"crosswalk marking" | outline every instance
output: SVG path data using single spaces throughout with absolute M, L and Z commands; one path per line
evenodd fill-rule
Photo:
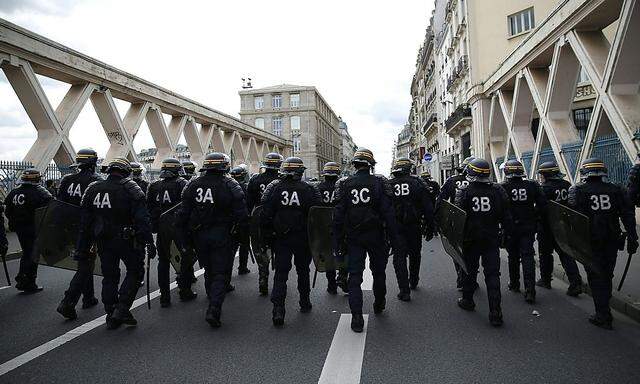
M 326 358 L 318 384 L 356 384 L 360 383 L 361 374 L 368 324 L 368 315 L 364 315 L 364 331 L 361 333 L 355 333 L 350 329 L 351 318 L 351 314 L 341 314 L 336 331 Z

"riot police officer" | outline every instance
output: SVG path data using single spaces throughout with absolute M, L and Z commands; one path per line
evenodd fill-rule
M 237 243 L 234 249 L 234 255 L 237 250 L 239 254 L 239 259 L 238 274 L 242 275 L 250 273 L 250 271 L 247 266 L 248 262 L 249 252 L 249 247 L 248 243 Z M 230 176 L 235 179 L 240 185 L 246 197 L 247 189 L 247 182 L 246 184 L 247 171 L 244 167 L 238 166 L 231 169 Z
M 312 307 L 309 296 L 310 292 L 309 267 L 312 258 L 309 248 L 307 230 L 307 217 L 310 207 L 320 205 L 320 195 L 317 189 L 311 184 L 301 180 L 305 167 L 302 160 L 297 157 L 289 157 L 282 163 L 280 179 L 272 181 L 267 187 L 262 198 L 263 211 L 261 221 L 265 234 L 273 234 L 274 265 L 275 269 L 271 300 L 273 304 L 273 325 L 278 326 L 284 325 L 288 273 L 292 266 L 292 255 L 298 278 L 299 303 L 301 312 L 306 313 L 310 311 Z
M 188 181 L 180 177 L 183 173 L 182 165 L 179 160 L 172 158 L 168 158 L 162 161 L 160 179 L 152 183 L 149 187 L 146 198 L 147 202 L 147 206 L 150 212 L 153 231 L 157 233 L 156 240 L 156 245 L 159 257 L 158 266 L 158 282 L 160 290 L 160 301 L 161 307 L 165 308 L 171 306 L 170 285 L 169 277 L 170 273 L 170 261 L 171 257 L 170 252 L 171 238 L 165 238 L 166 234 L 159 230 L 160 217 L 163 213 L 176 206 L 180 201 L 182 192 Z M 181 301 L 188 301 L 193 299 L 197 296 L 191 289 L 191 284 L 183 284 L 182 278 L 178 278 L 180 289 L 179 293 Z M 184 260 L 190 260 L 189 256 L 184 258 Z M 190 276 L 190 272 L 183 275 Z
M 198 165 L 194 162 L 190 160 L 184 160 L 183 162 L 182 160 L 182 165 L 184 172 L 183 178 L 188 181 L 192 179 L 195 175 L 196 170 Z
M 424 223 L 425 227 L 424 231 L 426 240 L 430 240 L 433 236 L 433 207 L 426 190 L 425 184 L 417 177 L 411 175 L 412 163 L 410 159 L 401 157 L 396 160 L 391 172 L 393 177 L 388 181 L 393 192 L 392 201 L 401 238 L 406 247 L 407 254 L 394 253 L 393 258 L 393 263 L 400 291 L 397 297 L 402 301 L 410 301 L 410 289 L 416 289 L 419 281 L 419 274 L 422 248 L 421 227 Z M 409 259 L 409 272 L 407 272 L 407 255 Z
M 437 211 L 441 201 L 446 200 L 453 203 L 457 190 L 468 185 L 468 181 L 466 177 L 466 169 L 468 165 L 475 157 L 466 157 L 456 170 L 457 174 L 448 178 L 443 185 L 436 200 L 435 211 Z M 464 275 L 464 271 L 460 268 L 458 264 L 454 263 L 454 265 L 457 275 L 457 281 L 456 281 L 458 290 L 462 290 L 462 283 Z
M 542 210 L 546 208 L 546 198 L 540 186 L 534 181 L 525 179 L 524 166 L 517 160 L 509 160 L 505 163 L 504 172 L 506 180 L 501 185 L 510 199 L 510 211 L 514 224 L 510 242 L 506 245 L 508 253 L 509 275 L 510 279 L 509 290 L 520 293 L 520 266 L 521 264 L 524 283 L 524 297 L 527 303 L 534 303 L 536 295 L 535 286 L 535 251 L 533 246 Z
M 593 266 L 585 265 L 588 281 L 591 288 L 595 309 L 595 314 L 588 319 L 592 324 L 607 329 L 612 329 L 612 317 L 609 304 L 612 292 L 612 279 L 617 257 L 619 243 L 616 239 L 621 239 L 620 220 L 627 232 L 627 250 L 631 255 L 638 250 L 638 239 L 634 209 L 623 189 L 603 179 L 608 174 L 607 169 L 602 160 L 595 158 L 590 158 L 584 161 L 580 169 L 580 174 L 584 181 L 570 188 L 568 202 L 571 207 L 584 214 L 589 218 L 591 237 L 591 246 L 593 254 Z
M 570 283 L 566 293 L 567 295 L 575 297 L 582 293 L 582 279 L 576 261 L 564 252 L 558 245 L 556 241 L 545 209 L 542 216 L 542 224 L 539 229 L 538 236 L 538 243 L 540 271 L 540 278 L 536 284 L 538 286 L 551 289 L 551 283 L 554 263 L 553 258 L 553 252 L 556 251 Z M 571 184 L 562 177 L 564 176 L 560 171 L 558 164 L 554 161 L 541 163 L 538 170 L 542 189 L 545 196 L 548 201 L 554 201 L 563 205 L 568 205 L 568 194 Z
M 469 162 L 467 173 L 468 184 L 457 191 L 454 204 L 466 212 L 467 216 L 464 235 L 463 251 L 468 273 L 463 274 L 462 298 L 458 299 L 458 305 L 465 310 L 472 311 L 476 308 L 473 296 L 474 292 L 477 287 L 477 276 L 481 258 L 484 273 L 489 305 L 489 321 L 494 326 L 499 326 L 503 324 L 501 305 L 500 280 L 500 259 L 499 254 L 500 238 L 504 236 L 508 241 L 512 224 L 508 198 L 504 189 L 490 181 L 491 172 L 489 163 L 483 159 L 475 159 Z
M 148 257 L 153 258 L 156 253 L 152 235 L 149 215 L 145 203 L 145 197 L 139 186 L 130 178 L 131 168 L 129 161 L 123 158 L 116 158 L 109 162 L 107 169 L 108 176 L 105 180 L 93 182 L 84 193 L 81 204 L 81 222 L 75 257 L 79 263 L 84 262 L 90 257 L 89 250 L 94 242 L 97 246 L 103 275 L 102 300 L 107 314 L 106 321 L 108 329 L 116 329 L 123 324 L 136 326 L 137 322 L 131 313 L 130 309 L 139 288 L 144 272 L 144 259 L 139 248 L 146 248 Z M 120 274 L 120 260 L 124 263 L 126 270 L 125 277 L 119 288 Z
M 247 188 L 247 201 L 249 212 L 253 213 L 254 208 L 260 205 L 261 199 L 266 188 L 270 183 L 278 178 L 278 173 L 284 158 L 280 154 L 274 153 L 270 153 L 265 156 L 263 164 L 264 172 L 260 174 L 253 175 L 249 181 Z M 259 289 L 260 295 L 264 296 L 268 295 L 269 265 L 269 255 L 254 249 L 256 256 L 259 274 Z
M 64 202 L 75 205 L 79 207 L 84 193 L 90 184 L 96 181 L 102 180 L 102 177 L 96 174 L 97 154 L 93 149 L 80 149 L 76 155 L 75 164 L 78 170 L 77 173 L 65 175 L 60 182 L 60 187 L 58 191 L 57 199 Z M 82 309 L 93 307 L 99 303 L 94 294 L 93 273 L 95 261 L 95 256 L 92 252 L 92 256 L 78 263 L 77 270 L 69 285 L 69 289 L 65 293 L 64 297 L 56 311 L 66 318 L 74 320 L 77 316 L 75 307 L 82 294 L 83 300 Z
M 4 259 L 4 257 L 8 251 L 8 241 L 6 235 L 6 230 L 4 224 L 4 213 L 5 209 L 4 204 L 1 200 L 0 202 L 0 253 L 3 257 L 3 263 L 7 263 Z
M 136 162 L 131 162 L 132 174 L 132 178 L 135 183 L 140 187 L 142 191 L 146 194 L 149 186 L 149 183 L 145 180 L 142 177 L 143 172 L 144 168 L 140 163 Z
M 33 257 L 33 248 L 36 236 L 34 215 L 37 208 L 46 206 L 53 197 L 41 184 L 41 175 L 39 171 L 30 167 L 22 172 L 21 179 L 21 183 L 8 194 L 5 200 L 6 214 L 9 221 L 9 228 L 16 232 L 22 251 L 22 255 L 20 261 L 19 272 L 15 279 L 16 281 L 16 289 L 29 293 L 39 292 L 43 289 L 36 284 L 37 270 L 38 266 Z
M 335 185 L 340 175 L 340 166 L 334 162 L 327 162 L 324 166 L 321 174 L 323 181 L 318 184 L 317 187 L 321 196 L 321 205 L 327 207 L 335 207 Z M 337 294 L 337 289 L 339 285 L 344 292 L 347 292 L 347 273 L 344 268 L 340 268 L 336 277 L 336 270 L 326 270 L 326 277 L 328 283 L 327 292 L 331 294 Z
M 420 177 L 425 184 L 427 188 L 426 189 L 428 196 L 432 204 L 435 208 L 436 201 L 440 193 L 440 187 L 439 183 L 432 179 L 430 172 L 426 170 L 422 172 Z
M 362 312 L 363 299 L 361 286 L 367 253 L 369 257 L 369 265 L 373 276 L 374 312 L 379 315 L 386 307 L 386 276 L 385 271 L 388 259 L 388 247 L 386 241 L 385 230 L 392 243 L 395 253 L 403 254 L 403 244 L 400 238 L 391 200 L 392 192 L 386 178 L 370 173 L 376 163 L 372 152 L 365 148 L 358 148 L 351 162 L 356 170 L 354 175 L 339 180 L 336 185 L 335 195 L 337 203 L 334 212 L 333 226 L 334 248 L 337 252 L 338 261 L 347 257 L 349 303 L 352 315 L 351 329 L 355 332 L 362 332 L 364 327 Z
M 191 180 L 182 193 L 182 203 L 177 216 L 178 228 L 183 228 L 182 237 L 192 234 L 196 254 L 200 264 L 205 270 L 205 286 L 210 300 L 205 319 L 212 327 L 221 327 L 221 310 L 227 289 L 228 277 L 232 272 L 234 257 L 233 248 L 235 241 L 232 236 L 245 236 L 248 232 L 248 213 L 243 191 L 240 185 L 232 178 L 227 175 L 230 167 L 230 160 L 227 155 L 220 153 L 207 154 L 201 169 L 202 175 Z M 184 247 L 180 245 L 181 251 L 185 253 Z

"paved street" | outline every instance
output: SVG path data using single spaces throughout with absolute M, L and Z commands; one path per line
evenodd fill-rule
M 457 307 L 453 267 L 436 240 L 424 248 L 421 286 L 410 303 L 399 302 L 395 297 L 398 292 L 391 263 L 388 268 L 388 311 L 377 316 L 372 313 L 372 292 L 365 292 L 365 311 L 370 312 L 366 333 L 354 336 L 348 329 L 350 318 L 340 316 L 349 312 L 346 297 L 325 294 L 326 282 L 322 274 L 312 295 L 314 307 L 311 314 L 298 313 L 294 271 L 290 276 L 286 324 L 282 330 L 271 326 L 271 305 L 268 299 L 257 295 L 255 266 L 250 275 L 233 277 L 236 291 L 228 295 L 224 307 L 222 329 L 212 330 L 203 319 L 206 306 L 201 277 L 198 283 L 199 298 L 195 302 L 179 303 L 175 289 L 173 307 L 162 310 L 156 298 L 150 311 L 142 299 L 133 313 L 139 321 L 138 327 L 108 332 L 103 324 L 91 329 L 93 320 L 103 315 L 101 308 L 79 310 L 79 319 L 67 323 L 54 310 L 71 276 L 71 272 L 48 268 L 40 268 L 40 283 L 46 287 L 44 293 L 28 296 L 19 294 L 12 288 L 0 289 L 0 383 L 39 383 L 43 382 L 92 383 L 137 382 L 142 383 L 201 382 L 248 383 L 314 383 L 319 382 L 360 383 L 458 383 L 462 382 L 521 383 L 637 383 L 640 376 L 640 325 L 616 313 L 615 331 L 605 331 L 591 326 L 586 320 L 593 306 L 588 295 L 575 300 L 564 295 L 565 284 L 554 279 L 552 291 L 540 290 L 536 306 L 527 305 L 519 295 L 503 291 L 504 327 L 496 330 L 488 325 L 486 299 L 483 284 L 476 295 L 477 309 L 475 313 L 465 313 Z M 18 263 L 12 260 L 10 266 L 13 277 Z M 534 309 L 540 312 L 539 316 L 531 315 Z M 152 291 L 158 288 L 152 280 Z M 503 274 L 503 290 L 507 280 Z

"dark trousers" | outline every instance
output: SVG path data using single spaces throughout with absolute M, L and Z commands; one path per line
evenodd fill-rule
M 162 296 L 169 295 L 170 277 L 170 262 L 171 254 L 170 256 L 171 239 L 167 239 L 158 232 L 156 239 L 156 245 L 158 256 L 158 265 L 157 269 L 158 275 L 158 283 L 160 290 Z
M 283 237 L 277 237 L 274 242 L 274 265 L 275 269 L 273 286 L 271 296 L 271 300 L 274 305 L 284 306 L 287 293 L 287 286 L 288 274 L 292 267 L 292 259 L 296 269 L 297 277 L 297 286 L 301 302 L 308 299 L 310 291 L 310 264 L 312 259 L 308 244 L 308 239 L 306 235 L 302 233 L 291 233 Z
M 102 301 L 106 308 L 113 307 L 117 304 L 121 308 L 126 310 L 130 309 L 139 288 L 144 275 L 144 259 L 141 255 L 141 252 L 133 247 L 133 241 L 129 240 L 115 239 L 104 239 L 104 242 L 98 243 L 98 252 L 100 256 L 101 266 L 103 274 L 102 291 Z M 125 278 L 119 287 L 120 277 L 120 259 L 125 265 L 126 269 Z
M 179 289 L 190 289 L 193 283 L 194 273 L 194 268 L 196 256 L 195 255 L 195 251 L 191 250 L 189 254 L 185 255 L 181 255 L 179 263 L 180 263 L 180 273 L 176 274 L 176 279 Z
M 551 281 L 554 265 L 554 261 L 553 252 L 556 252 L 571 284 L 578 284 L 582 281 L 576 261 L 561 250 L 552 234 L 543 229 L 538 234 L 538 245 L 541 279 Z
M 385 242 L 385 237 L 382 231 L 375 230 L 347 237 L 347 268 L 349 275 L 348 280 L 349 302 L 351 313 L 362 314 L 363 298 L 361 287 L 367 254 L 369 255 L 369 264 L 373 277 L 373 289 L 374 297 L 376 302 L 381 302 L 385 300 L 386 292 L 386 275 L 385 271 L 388 260 L 388 248 Z
M 77 269 L 69 284 L 69 287 L 65 294 L 64 300 L 68 303 L 74 306 L 78 303 L 81 295 L 83 296 L 83 302 L 87 303 L 91 299 L 94 297 L 93 273 L 95 265 L 95 256 L 86 259 L 78 260 Z
M 610 304 L 610 300 L 612 293 L 612 285 L 613 273 L 615 268 L 618 250 L 616 241 L 612 241 L 604 246 L 593 247 L 595 259 L 595 263 L 602 273 L 597 273 L 592 269 L 586 266 L 587 277 L 592 293 L 596 313 L 601 316 L 611 319 Z
M 507 248 L 510 283 L 519 286 L 520 276 L 520 265 L 522 265 L 522 272 L 525 290 L 535 292 L 535 260 L 534 262 L 535 251 L 533 246 L 535 233 L 530 232 L 524 233 L 515 233 Z
M 464 274 L 463 283 L 463 297 L 472 300 L 477 284 L 477 276 L 481 258 L 487 292 L 489 305 L 490 310 L 499 310 L 501 301 L 500 284 L 500 261 L 498 243 L 494 243 L 478 244 L 469 244 L 465 246 L 464 253 L 465 260 L 467 264 L 468 272 Z
M 408 292 L 410 289 L 410 283 L 417 283 L 419 279 L 419 273 L 422 247 L 420 226 L 404 226 L 400 232 L 401 238 L 406 247 L 406 254 L 393 254 L 393 264 L 399 288 L 401 292 Z M 409 270 L 407 270 L 407 257 L 409 260 Z
M 225 298 L 227 281 L 233 267 L 234 256 L 233 251 L 233 244 L 230 238 L 229 228 L 226 226 L 217 226 L 201 230 L 195 233 L 195 249 L 198 260 L 200 264 L 205 270 L 205 288 L 209 297 L 210 306 L 221 308 Z
M 35 238 L 35 229 L 31 227 L 27 227 L 16 229 L 16 233 L 22 250 L 22 255 L 20 260 L 18 276 L 16 278 L 16 282 L 25 284 L 30 283 L 35 283 L 37 275 L 38 264 L 33 259 L 33 253 Z
M 249 251 L 249 247 L 246 245 L 238 243 L 240 242 L 235 242 L 233 247 L 233 251 L 234 257 L 237 251 L 238 253 L 239 262 L 238 266 L 238 270 L 245 269 L 247 268 L 248 263 Z
M 328 288 L 337 288 L 339 282 L 346 282 L 347 277 L 347 273 L 345 268 L 341 268 L 337 270 L 334 269 L 330 270 L 326 270 L 326 272 L 325 272 L 328 284 Z
M 258 266 L 259 280 L 259 285 L 263 285 L 264 283 L 265 287 L 268 283 L 269 277 L 269 270 L 270 264 L 271 254 L 274 250 L 267 250 L 264 254 L 260 251 L 255 254 L 256 258 L 256 262 Z

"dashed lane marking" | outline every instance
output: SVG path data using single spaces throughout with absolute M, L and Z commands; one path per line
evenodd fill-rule
M 368 324 L 368 315 L 364 315 L 365 324 L 363 333 L 355 333 L 350 329 L 351 318 L 351 314 L 341 314 L 336 331 L 333 338 L 318 384 L 356 384 L 360 383 L 361 374 Z
M 50 341 L 20 355 L 0 365 L 0 376 L 4 375 L 9 372 L 43 355 L 88 332 L 104 324 L 105 324 L 106 315 L 97 318 L 71 330 L 64 334 Z M 131 309 L 134 309 L 142 305 L 146 304 L 146 294 L 134 301 Z M 149 295 L 152 300 L 160 296 L 160 291 L 156 290 Z M 201 269 L 195 272 L 196 277 L 204 274 L 204 269 Z M 177 283 L 173 282 L 170 286 L 170 290 L 177 288 Z

